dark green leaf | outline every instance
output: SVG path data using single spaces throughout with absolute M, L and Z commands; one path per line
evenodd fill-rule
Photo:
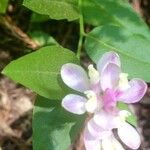
M 28 87 L 40 95 L 41 95 L 47 98 L 54 99 L 61 99 L 67 93 L 68 89 L 63 83 L 61 80 L 60 75 L 60 70 L 62 65 L 69 62 L 77 63 L 79 62 L 74 53 L 69 50 L 63 48 L 59 46 L 48 46 L 42 48 L 37 51 L 22 57 L 16 60 L 11 62 L 3 71 L 3 73 L 17 82 L 18 82 Z
M 36 100 L 34 108 L 33 121 L 33 149 L 36 150 L 67 150 L 69 146 L 74 140 L 77 136 L 81 130 L 84 119 L 84 116 L 74 115 L 68 112 L 61 107 L 60 102 L 61 101 L 56 101 L 45 99 L 39 96 Z
M 55 39 L 48 34 L 39 30 L 40 31 L 33 31 L 29 33 L 29 34 L 34 41 L 40 46 L 43 47 L 41 46 L 46 46 L 51 45 L 49 46 L 54 45 L 58 45 L 58 44 Z
M 125 72 L 129 73 L 130 78 L 133 77 L 138 77 L 143 79 L 149 82 L 150 80 L 150 75 L 149 77 L 150 71 L 150 58 L 149 60 L 150 52 L 150 48 L 149 46 L 150 40 L 148 40 L 144 37 L 142 35 L 133 33 L 121 27 L 111 25 L 108 25 L 104 26 L 95 28 L 92 32 L 88 34 L 86 40 L 85 45 L 87 52 L 92 59 L 93 61 L 97 62 L 98 60 L 102 55 L 103 54 L 108 51 L 115 51 L 120 55 L 122 63 L 123 72 Z
M 60 0 L 62 1 L 58 0 L 41 0 L 43 1 L 39 0 L 24 0 L 23 5 L 32 10 L 40 14 L 49 15 L 50 18 L 53 19 L 59 20 L 62 19 L 68 19 L 66 20 L 71 21 L 79 18 L 78 9 L 77 1 L 75 0 Z
M 40 14 L 34 12 L 33 14 L 32 12 L 31 21 L 33 23 L 38 23 L 50 20 L 50 17 L 48 15 L 44 15 Z

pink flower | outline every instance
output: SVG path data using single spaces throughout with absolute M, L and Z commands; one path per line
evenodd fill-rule
M 92 113 L 93 113 L 99 110 L 102 106 L 101 91 L 100 80 L 101 76 L 100 78 L 101 71 L 98 72 L 93 66 L 94 65 L 89 65 L 88 70 L 88 75 L 86 72 L 81 66 L 75 64 L 69 63 L 64 65 L 63 65 L 61 69 L 61 75 L 62 79 L 66 85 L 75 90 L 79 92 L 84 94 L 84 96 L 79 95 L 75 94 L 70 94 L 64 97 L 64 98 L 62 101 L 62 106 L 67 110 L 73 113 L 78 114 L 82 114 L 86 112 L 86 111 Z M 110 63 L 115 63 L 119 64 L 119 57 L 116 53 L 112 52 L 110 52 L 103 55 L 103 56 L 100 60 L 97 67 L 99 69 L 104 68 Z
M 87 111 L 91 113 L 97 112 L 98 111 L 103 107 L 106 111 L 110 111 L 115 110 L 116 105 L 118 100 L 127 103 L 134 103 L 139 101 L 144 95 L 146 91 L 147 87 L 146 83 L 143 80 L 139 79 L 133 79 L 128 82 L 127 75 L 128 74 L 122 73 L 121 74 L 121 70 L 120 66 L 121 66 L 119 55 L 114 52 L 106 52 L 98 62 L 97 65 L 97 70 L 92 66 L 94 65 L 89 65 L 88 70 L 88 75 L 86 72 L 82 67 L 71 63 L 66 64 L 62 66 L 61 71 L 61 75 L 62 79 L 66 85 L 75 90 L 84 94 L 84 96 L 79 95 L 75 94 L 70 94 L 64 97 L 62 101 L 62 106 L 67 110 L 73 113 L 78 114 L 82 114 L 86 112 Z
M 140 144 L 140 139 L 139 135 L 133 127 L 125 121 L 126 116 L 122 115 L 124 111 L 119 111 L 116 107 L 117 102 L 121 101 L 125 103 L 134 103 L 139 101 L 144 95 L 147 89 L 147 85 L 143 80 L 139 79 L 133 79 L 128 81 L 126 73 L 121 73 L 121 65 L 119 56 L 114 52 L 106 52 L 102 57 L 97 64 L 97 70 L 92 66 L 94 65 L 89 65 L 88 70 L 88 75 L 82 67 L 71 63 L 66 64 L 62 66 L 61 71 L 61 75 L 62 79 L 66 85 L 75 90 L 81 93 L 80 95 L 74 94 L 70 94 L 64 97 L 62 101 L 62 106 L 67 110 L 73 113 L 78 114 L 82 114 L 86 112 L 86 111 L 90 113 L 94 113 L 94 117 L 89 121 L 85 129 L 84 134 L 84 140 L 86 149 L 89 150 L 93 149 L 96 150 L 100 150 L 101 146 L 105 150 L 110 149 L 106 143 L 109 142 L 112 148 L 119 150 L 124 149 L 121 145 L 115 138 L 113 134 L 112 129 L 117 129 L 120 139 L 128 146 L 133 149 L 137 149 Z
M 136 78 L 133 79 L 128 82 L 128 78 L 127 80 L 128 74 L 124 73 L 121 72 L 120 61 L 119 57 L 116 57 L 117 61 L 109 63 L 106 64 L 105 67 L 101 67 L 102 61 L 101 63 L 101 59 L 98 63 L 98 71 L 100 72 L 101 76 L 101 80 L 100 80 L 103 93 L 103 106 L 106 111 L 111 111 L 116 107 L 117 101 L 121 101 L 125 103 L 134 103 L 139 101 L 144 95 L 147 89 L 147 85 L 143 80 Z M 102 57 L 106 57 L 106 55 L 112 55 L 113 52 L 109 52 L 103 55 L 105 56 Z

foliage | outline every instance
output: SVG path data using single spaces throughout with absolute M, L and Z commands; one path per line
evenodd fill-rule
M 73 1 L 67 0 L 61 0 L 63 1 L 55 0 L 41 0 L 43 1 L 39 0 L 24 0 L 24 6 L 25 6 L 34 11 L 40 14 L 49 15 L 50 18 L 53 19 L 58 19 L 56 20 L 64 19 L 68 19 L 70 21 L 77 19 L 79 17 L 77 4 L 76 0 L 71 0 Z
M 87 34 L 86 39 L 85 45 L 87 52 L 92 59 L 92 60 L 96 62 L 101 55 L 105 52 L 111 50 L 115 51 L 120 55 L 123 65 L 122 64 L 123 70 L 124 72 L 128 72 L 131 77 L 137 77 L 142 78 L 149 82 L 150 81 L 149 74 L 150 61 L 149 56 L 150 55 L 149 46 L 148 47 L 150 40 L 145 37 L 137 33 L 133 33 L 127 30 L 126 30 L 122 27 L 111 25 L 104 25 L 106 26 L 101 26 L 96 28 L 89 33 Z
M 80 131 L 80 127 L 84 120 L 84 116 L 81 116 L 73 115 L 65 111 L 61 106 L 59 101 L 50 100 L 42 97 L 38 96 L 36 100 L 36 101 L 33 114 L 33 136 L 34 140 L 33 147 L 34 150 L 48 149 L 59 150 L 66 150 L 69 146 L 72 141 L 74 141 Z
M 144 22 L 131 7 L 128 2 L 127 2 L 123 0 L 86 0 L 88 1 L 83 1 L 83 14 L 86 21 L 90 24 L 95 25 L 93 26 L 98 26 L 102 25 L 111 24 L 123 27 L 125 29 L 123 30 L 128 30 L 131 32 L 138 33 L 136 34 L 141 34 L 149 39 L 150 38 L 149 34 L 149 30 L 147 26 Z
M 29 34 L 35 42 L 39 45 L 40 45 L 40 47 L 51 45 L 51 46 L 54 45 L 58 45 L 57 41 L 51 36 L 49 36 L 49 34 L 44 33 L 46 32 L 38 31 L 33 31 L 30 33 Z
M 52 99 L 59 99 L 63 98 L 68 90 L 66 86 L 65 88 L 61 80 L 60 75 L 60 70 L 62 65 L 69 62 L 78 63 L 78 61 L 73 52 L 70 51 L 59 46 L 48 46 L 42 48 L 37 51 L 20 58 L 14 61 L 7 66 L 3 71 L 4 75 L 5 74 L 14 80 L 30 88 L 37 93 L 47 98 Z M 56 60 L 59 58 L 59 61 Z
M 1 0 L 0 3 L 0 13 L 5 13 L 7 7 L 8 1 L 9 0 Z

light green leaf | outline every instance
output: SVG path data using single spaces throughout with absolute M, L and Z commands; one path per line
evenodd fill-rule
M 0 0 L 0 13 L 5 13 L 6 9 L 7 9 L 8 1 L 9 0 Z
M 98 27 L 93 30 L 93 31 L 86 35 L 87 36 L 85 44 L 86 50 L 89 55 L 92 59 L 93 61 L 97 62 L 98 60 L 102 55 L 103 54 L 108 51 L 115 51 L 120 55 L 122 64 L 123 72 L 125 72 L 129 73 L 130 78 L 133 77 L 138 77 L 143 79 L 149 82 L 150 80 L 150 58 L 149 60 L 150 52 L 150 45 L 149 47 L 150 40 L 148 40 L 144 37 L 142 35 L 133 33 L 121 27 L 110 25 L 105 25 L 107 26 Z
M 7 66 L 4 69 L 2 73 L 6 75 L 16 81 L 31 89 L 40 95 L 51 99 L 61 99 L 70 90 L 63 83 L 60 76 L 60 70 L 62 65 L 66 63 L 72 62 L 73 63 L 79 63 L 79 62 L 74 53 L 69 50 L 66 49 L 59 46 L 49 46 L 41 48 L 37 51 L 22 57 L 14 61 L 13 61 Z
M 85 0 L 87 1 L 83 1 L 83 12 L 84 18 L 86 22 L 95 26 L 98 26 L 106 24 L 114 24 L 125 28 L 132 32 L 134 32 L 145 36 L 150 39 L 150 34 L 148 26 L 145 23 L 140 16 L 136 13 L 128 2 L 129 1 L 121 0 Z
M 130 112 L 132 114 L 126 118 L 127 122 L 128 122 L 134 126 L 137 127 L 137 119 L 135 115 L 134 113 L 133 115 L 133 113 L 127 104 L 120 102 L 118 102 L 118 108 L 121 110 L 126 110 Z
M 70 145 L 75 139 L 79 133 L 82 127 L 82 126 L 85 116 L 74 115 L 68 112 L 61 107 L 60 102 L 61 101 L 56 101 L 50 100 L 40 97 L 39 96 L 36 100 L 34 108 L 33 117 L 33 150 L 67 150 Z
M 78 9 L 77 1 L 75 0 L 60 0 L 62 1 L 58 0 L 41 0 L 43 1 L 39 0 L 24 0 L 23 5 L 32 10 L 40 14 L 49 15 L 50 18 L 53 19 L 59 20 L 62 19 L 67 19 L 69 21 L 75 20 L 79 18 Z

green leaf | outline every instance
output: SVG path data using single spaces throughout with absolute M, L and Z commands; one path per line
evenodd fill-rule
M 7 9 L 8 1 L 9 0 L 1 0 L 0 3 L 0 13 L 5 13 L 6 9 Z
M 39 30 L 37 31 L 31 31 L 29 34 L 34 41 L 39 45 L 42 47 L 42 46 L 46 46 L 51 45 L 49 46 L 54 45 L 58 45 L 57 41 L 52 37 L 48 34 Z
M 44 15 L 33 12 L 31 18 L 31 22 L 33 23 L 37 23 L 44 22 L 50 20 L 50 17 L 48 15 Z
M 134 126 L 137 127 L 137 119 L 135 115 L 136 114 L 133 114 L 131 110 L 127 104 L 121 102 L 117 102 L 119 103 L 117 104 L 119 109 L 122 110 L 126 110 L 130 112 L 132 114 L 126 118 L 127 122 L 128 122 Z
M 42 97 L 38 97 L 36 100 L 34 108 L 33 117 L 33 150 L 67 150 L 70 145 L 75 139 L 79 133 L 82 127 L 82 126 L 85 116 L 74 115 L 68 112 L 61 107 L 60 102 L 61 101 L 55 101 L 46 99 Z
M 47 15 L 52 19 L 60 20 L 61 19 L 67 19 L 69 21 L 75 20 L 79 18 L 78 9 L 77 1 L 75 0 L 60 0 L 62 1 L 58 0 L 41 0 L 43 1 L 39 0 L 24 0 L 23 5 L 32 10 L 40 14 Z
M 150 39 L 150 34 L 148 26 L 145 23 L 137 13 L 136 13 L 128 2 L 129 1 L 119 0 L 85 0 L 87 1 L 83 1 L 83 12 L 84 18 L 86 22 L 95 26 L 98 26 L 106 24 L 114 24 L 125 28 L 132 32 L 135 32 L 143 35 Z
M 66 93 L 70 92 L 70 89 L 65 86 L 62 81 L 60 75 L 60 70 L 62 65 L 66 63 L 72 62 L 73 63 L 79 63 L 79 62 L 74 53 L 69 50 L 66 49 L 59 46 L 49 46 L 41 48 L 37 51 L 22 57 L 16 60 L 11 62 L 8 66 L 5 67 L 2 73 L 6 75 L 16 81 L 31 89 L 40 95 L 51 99 L 60 99 L 66 95 Z
M 98 60 L 102 55 L 103 54 L 108 51 L 115 51 L 120 55 L 122 64 L 123 72 L 125 72 L 129 73 L 130 78 L 134 77 L 138 77 L 143 79 L 149 82 L 150 80 L 150 75 L 149 77 L 150 71 L 150 58 L 149 60 L 150 53 L 150 49 L 149 45 L 150 41 L 144 37 L 142 35 L 133 33 L 121 27 L 110 25 L 105 25 L 107 26 L 98 27 L 88 34 L 87 35 L 85 44 L 86 50 L 89 55 L 92 59 L 93 61 L 97 62 Z

